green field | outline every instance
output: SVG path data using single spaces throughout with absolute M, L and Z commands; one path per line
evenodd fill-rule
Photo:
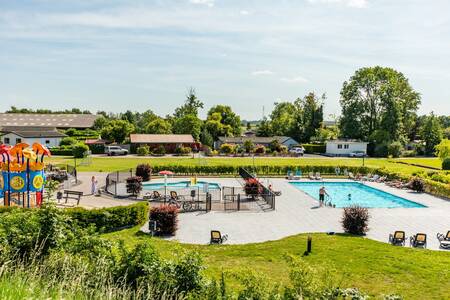
M 325 234 L 312 234 L 313 240 L 313 250 L 312 254 L 303 258 L 312 265 L 332 269 L 337 278 L 342 281 L 342 287 L 357 287 L 369 293 L 378 295 L 383 294 L 397 293 L 402 295 L 407 299 L 447 299 L 450 288 L 450 253 L 448 252 L 398 247 L 364 238 L 341 235 L 329 236 Z M 288 275 L 287 255 L 301 256 L 306 249 L 307 234 L 302 234 L 275 241 L 255 244 L 214 246 L 204 245 L 190 245 L 167 241 L 149 236 L 138 232 L 138 228 L 133 228 L 103 235 L 110 240 L 124 240 L 126 246 L 131 247 L 138 243 L 147 242 L 152 243 L 161 253 L 167 257 L 171 256 L 177 249 L 182 248 L 198 251 L 202 256 L 207 267 L 205 271 L 207 275 L 216 278 L 221 274 L 222 270 L 229 272 L 251 269 L 255 271 L 268 276 L 275 282 L 286 283 Z M 237 289 L 238 283 L 234 280 L 231 285 Z
M 260 157 L 250 158 L 234 157 L 230 158 L 220 157 L 202 158 L 178 157 L 93 157 L 92 162 L 89 166 L 83 165 L 78 165 L 78 171 L 93 171 L 108 172 L 132 168 L 141 163 L 148 163 L 153 166 L 160 166 L 183 165 L 192 166 L 196 165 L 223 166 L 234 165 L 232 166 L 251 165 L 266 165 L 295 166 L 317 165 L 328 166 L 362 166 L 363 160 L 359 158 L 286 158 Z M 404 162 L 433 167 L 440 167 L 440 161 L 436 158 L 403 158 L 399 159 L 369 158 L 364 160 L 365 166 L 374 167 L 385 167 L 393 172 L 397 172 L 409 175 L 415 172 L 422 171 L 430 171 L 430 169 L 398 163 L 396 162 Z M 50 163 L 61 163 L 74 164 L 74 159 L 66 157 L 56 157 L 49 158 Z M 79 164 L 80 160 L 76 163 Z

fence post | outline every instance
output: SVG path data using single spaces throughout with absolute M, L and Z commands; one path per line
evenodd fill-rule
M 237 201 L 237 210 L 240 211 L 240 194 L 238 194 Z

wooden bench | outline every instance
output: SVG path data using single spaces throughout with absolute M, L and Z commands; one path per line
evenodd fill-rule
M 83 192 L 77 191 L 68 190 L 64 190 L 63 193 L 64 193 L 65 203 L 66 205 L 68 202 L 68 198 L 77 200 L 77 206 L 79 205 L 81 198 L 82 195 L 83 197 Z

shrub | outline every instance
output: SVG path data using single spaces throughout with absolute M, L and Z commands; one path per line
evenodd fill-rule
M 234 152 L 234 150 L 235 146 L 231 144 L 222 144 L 220 147 L 220 152 L 226 154 L 230 154 Z
M 259 154 L 265 154 L 266 152 L 266 150 L 265 146 L 261 145 L 256 145 L 254 151 L 254 153 Z
M 126 179 L 126 187 L 127 193 L 131 194 L 137 197 L 137 196 L 142 190 L 142 177 L 137 176 L 133 176 Z
M 63 138 L 62 138 L 59 145 L 62 146 L 71 146 L 77 143 L 77 140 L 75 138 L 71 137 L 65 137 Z
M 404 157 L 413 157 L 417 156 L 417 154 L 416 150 L 404 150 L 403 152 L 402 150 L 401 156 Z
M 450 157 L 445 158 L 442 162 L 442 169 L 445 170 L 450 170 Z
M 130 227 L 138 225 L 142 225 L 147 221 L 149 208 L 147 202 L 142 202 L 126 206 L 121 206 L 98 209 L 73 208 L 64 210 L 64 212 L 70 216 L 80 227 L 85 228 L 94 225 L 96 230 L 100 232 L 108 232 L 127 227 Z
M 246 195 L 251 196 L 253 197 L 258 195 L 262 192 L 262 188 L 261 185 L 257 179 L 253 178 L 248 178 L 250 179 L 245 180 L 244 190 L 245 190 Z
M 81 141 L 73 146 L 73 156 L 76 158 L 81 158 L 85 157 L 88 151 L 89 151 L 89 147 L 83 143 Z
M 152 170 L 150 165 L 148 164 L 139 164 L 136 168 L 136 176 L 138 176 L 142 178 L 142 181 L 150 181 L 151 177 L 151 172 Z
M 410 188 L 415 191 L 418 192 L 423 192 L 425 190 L 425 186 L 424 182 L 421 178 L 417 177 L 414 177 L 410 183 Z
M 364 235 L 368 230 L 368 226 L 369 214 L 368 209 L 358 206 L 352 206 L 344 208 L 342 221 L 341 221 L 345 232 L 352 234 L 359 235 Z
M 187 155 L 191 153 L 192 151 L 193 150 L 189 147 L 185 147 L 181 146 L 182 147 L 178 147 L 175 149 L 175 153 L 179 155 Z
M 161 145 L 157 147 L 153 150 L 153 154 L 160 155 L 164 155 L 166 152 L 166 150 L 164 146 L 162 145 Z
M 71 148 L 55 147 L 53 147 L 49 149 L 52 155 L 57 156 L 73 156 L 73 149 Z
M 401 157 L 400 156 L 402 152 L 403 148 L 403 147 L 401 143 L 397 141 L 395 141 L 388 145 L 388 155 L 390 155 L 395 158 Z
M 204 153 L 204 155 L 209 156 L 210 156 L 212 151 L 211 147 L 207 145 L 204 145 L 203 144 L 202 149 Z
M 144 145 L 145 146 L 141 146 L 136 149 L 136 152 L 138 156 L 146 156 L 150 154 L 150 152 L 149 147 Z
M 382 144 L 378 144 L 375 146 L 374 155 L 377 157 L 387 157 L 389 152 L 388 151 L 388 144 L 386 143 L 380 143 Z
M 157 225 L 157 229 L 158 229 L 157 233 L 161 235 L 174 235 L 177 229 L 178 217 L 178 210 L 176 207 L 165 205 L 157 207 L 152 207 L 150 211 L 150 220 L 155 221 Z
M 325 153 L 326 151 L 326 145 L 324 144 L 302 144 L 303 148 L 305 149 L 305 153 L 309 154 L 318 153 Z
M 254 149 L 254 144 L 252 140 L 248 139 L 244 141 L 243 146 L 245 150 L 246 153 L 251 153 Z

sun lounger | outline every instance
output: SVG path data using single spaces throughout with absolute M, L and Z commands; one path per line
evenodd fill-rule
M 213 231 L 212 229 L 211 234 L 210 244 L 222 244 L 227 240 L 228 236 L 226 235 L 222 235 L 220 231 L 214 230 Z
M 315 180 L 315 177 L 313 172 L 310 172 L 308 178 L 311 180 Z
M 352 180 L 355 180 L 355 177 L 353 173 L 351 172 L 348 173 L 348 178 Z
M 300 170 L 296 170 L 295 174 L 293 178 L 295 180 L 300 180 L 302 175 L 302 172 Z
M 437 235 L 437 239 L 438 239 L 440 243 L 440 247 L 444 249 L 450 249 L 450 230 L 449 230 L 446 235 L 439 233 Z
M 411 246 L 416 248 L 419 247 L 426 248 L 427 242 L 427 235 L 423 233 L 418 233 L 415 235 L 410 237 L 410 244 Z
M 322 180 L 321 174 L 318 172 L 316 172 L 315 175 L 315 179 L 318 180 Z
M 394 234 L 390 234 L 389 237 L 389 242 L 393 245 L 400 245 L 405 246 L 406 236 L 404 231 L 395 231 Z
M 375 181 L 379 180 L 380 176 L 377 174 L 376 174 L 369 178 L 369 181 L 373 182 L 377 182 Z
M 291 180 L 292 180 L 292 172 L 289 170 L 288 169 L 286 179 Z

